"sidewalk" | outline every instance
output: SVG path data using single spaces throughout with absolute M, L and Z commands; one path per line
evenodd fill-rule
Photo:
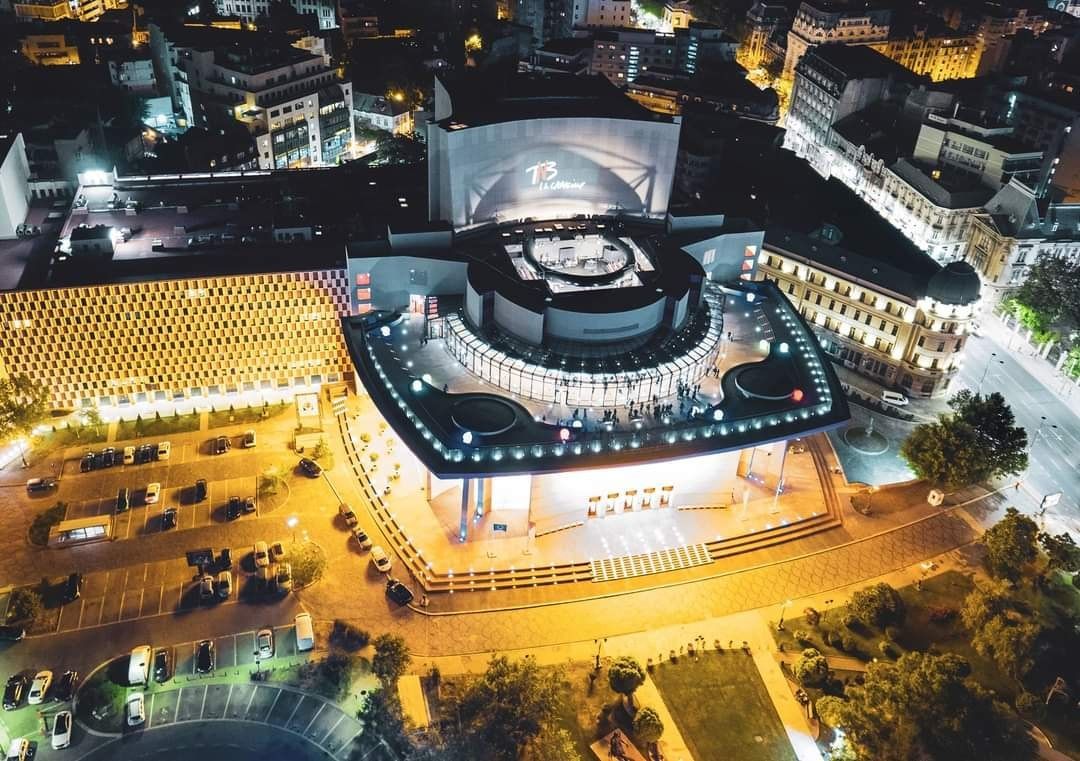
M 1048 391 L 1064 402 L 1073 402 L 1073 394 L 1080 385 L 1080 378 L 1070 380 L 1055 368 L 1051 363 L 1040 356 L 1036 347 L 1032 346 L 1025 336 L 1028 332 L 1017 323 L 1013 328 L 1008 327 L 1005 320 L 1015 320 L 1007 315 L 999 316 L 995 315 L 986 319 L 981 327 L 985 336 L 992 339 L 1004 351 L 1030 357 L 1032 361 L 1024 362 L 1024 369 Z M 1074 403 L 1070 405 L 1075 415 L 1080 416 L 1080 406 Z

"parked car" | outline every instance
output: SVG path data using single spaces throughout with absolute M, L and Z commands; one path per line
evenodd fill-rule
M 72 670 L 67 670 L 61 676 L 54 689 L 54 694 L 56 699 L 64 702 L 72 700 L 79 680 L 79 675 L 78 671 Z
M 274 542 L 269 547 L 269 552 L 271 563 L 277 563 L 283 561 L 286 555 L 286 551 L 282 542 Z
M 214 455 L 222 455 L 228 452 L 231 447 L 231 443 L 226 436 L 220 436 L 215 439 L 213 449 Z
M 81 591 L 84 581 L 82 574 L 77 572 L 69 575 L 65 583 L 63 599 L 65 603 L 72 602 L 81 596 Z
M 161 484 L 157 482 L 152 482 L 146 488 L 144 501 L 147 505 L 156 503 L 159 501 L 161 489 Z
M 200 598 L 203 602 L 214 599 L 215 595 L 214 582 L 213 576 L 206 574 L 199 579 L 199 592 Z
M 118 491 L 115 505 L 115 509 L 117 513 L 123 512 L 129 509 L 130 505 L 129 494 L 129 490 L 125 487 L 121 487 Z
M 230 520 L 236 519 L 240 516 L 242 509 L 242 504 L 240 498 L 237 496 L 231 496 L 229 499 L 226 509 L 226 518 Z
M 320 465 L 315 461 L 309 458 L 302 458 L 299 462 L 299 467 L 309 478 L 315 478 L 321 475 L 322 469 Z
M 103 467 L 109 468 L 117 464 L 119 459 L 115 449 L 111 447 L 108 447 L 101 452 Z
M 145 705 L 144 694 L 141 692 L 137 692 L 128 696 L 125 707 L 127 726 L 132 727 L 142 725 L 145 721 Z
M 202 640 L 196 645 L 195 669 L 197 673 L 208 673 L 214 670 L 215 663 L 214 652 L 214 643 L 210 640 Z
M 126 446 L 123 451 L 123 464 L 128 465 L 135 464 L 135 456 L 136 448 L 133 446 Z
M 21 626 L 9 625 L 0 625 L 0 641 L 6 641 L 13 642 L 22 640 L 26 634 L 25 628 Z
M 260 659 L 273 658 L 275 650 L 273 630 L 269 628 L 263 628 L 258 631 L 256 637 L 256 650 Z
M 256 512 L 256 502 L 254 496 L 249 496 L 244 499 L 242 507 L 242 512 L 245 514 L 251 514 Z
M 172 660 L 169 649 L 165 648 L 159 648 L 154 651 L 153 662 L 153 672 L 155 681 L 160 684 L 169 680 L 172 676 Z
M 17 738 L 10 741 L 4 761 L 27 761 L 30 757 L 30 742 L 25 738 Z
M 225 570 L 218 573 L 216 581 L 216 590 L 217 596 L 221 599 L 227 599 L 231 594 L 233 586 L 233 579 L 231 571 Z
M 388 576 L 385 592 L 388 598 L 399 605 L 403 606 L 408 604 L 414 599 L 414 595 L 406 585 L 394 578 Z
M 199 479 L 195 482 L 194 491 L 194 498 L 197 503 L 203 501 L 207 498 L 208 492 L 208 487 L 206 479 Z
M 339 506 L 339 513 L 346 523 L 347 527 L 352 528 L 358 524 L 358 520 L 356 515 L 351 506 L 346 503 L 341 503 Z
M 270 564 L 267 542 L 259 540 L 255 543 L 253 551 L 254 561 L 256 568 L 262 567 L 266 567 Z
M 170 507 L 164 509 L 162 515 L 162 530 L 169 530 L 177 527 L 178 520 L 178 512 L 176 508 Z
M 272 584 L 273 591 L 279 594 L 286 594 L 293 590 L 293 584 L 290 563 L 285 562 L 277 565 L 273 579 Z
M 3 706 L 4 710 L 14 710 L 20 705 L 23 695 L 29 683 L 29 679 L 23 674 L 15 674 L 9 678 L 5 686 L 3 697 Z
M 54 488 L 58 485 L 58 481 L 53 478 L 34 478 L 28 480 L 26 484 L 27 492 L 31 494 L 45 492 Z
M 29 705 L 38 705 L 44 702 L 47 696 L 48 692 L 53 680 L 53 672 L 49 670 L 42 670 L 36 674 L 31 684 L 30 690 L 27 697 L 27 701 Z
M 88 453 L 84 455 L 80 463 L 80 472 L 87 472 L 94 469 L 95 461 L 93 453 Z
M 51 745 L 54 750 L 59 750 L 68 748 L 71 742 L 72 726 L 72 712 L 65 710 L 59 712 L 54 716 L 52 733 L 51 738 Z
M 352 534 L 358 543 L 361 550 L 370 550 L 373 544 L 367 533 L 360 526 L 354 526 L 352 529 Z
M 171 453 L 171 441 L 163 441 L 158 444 L 157 447 L 156 459 L 161 460 L 166 460 L 170 459 Z
M 253 430 L 247 430 L 243 435 L 243 448 L 254 448 L 256 445 L 256 432 Z
M 138 445 L 136 449 L 135 458 L 136 464 L 144 464 L 153 460 L 157 449 L 152 445 L 148 444 Z
M 386 552 L 381 546 L 376 545 L 372 547 L 370 556 L 372 562 L 380 572 L 387 573 L 391 570 L 392 563 L 391 559 Z

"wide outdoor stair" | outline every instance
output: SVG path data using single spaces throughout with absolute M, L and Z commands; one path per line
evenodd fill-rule
M 409 572 L 426 593 L 447 593 L 517 589 L 589 581 L 598 582 L 619 580 L 707 565 L 719 559 L 766 548 L 805 537 L 842 525 L 835 493 L 819 442 L 808 442 L 825 491 L 824 512 L 791 523 L 782 524 L 747 534 L 691 545 L 632 555 L 614 556 L 582 562 L 550 565 L 456 570 L 435 568 L 415 545 L 373 485 L 347 430 L 344 416 L 338 415 L 338 422 L 351 467 L 371 511 Z

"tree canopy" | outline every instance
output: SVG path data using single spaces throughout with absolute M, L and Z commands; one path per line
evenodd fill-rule
M 990 572 L 996 577 L 1015 582 L 1020 578 L 1024 571 L 1037 557 L 1036 539 L 1038 535 L 1038 527 L 1034 520 L 1023 514 L 1013 507 L 1008 507 L 1005 516 L 983 534 L 980 540 L 987 550 L 986 561 Z
M 948 402 L 953 414 L 941 415 L 937 421 L 917 426 L 901 445 L 900 454 L 919 477 L 946 488 L 961 488 L 990 479 L 1022 472 L 1028 465 L 1026 430 L 1016 425 L 1013 412 L 1000 393 L 995 392 L 985 397 L 966 390 L 958 393 Z
M 906 614 L 906 610 L 903 600 L 897 591 L 886 583 L 882 582 L 857 590 L 852 596 L 849 606 L 850 612 L 867 625 L 881 628 L 902 623 Z
M 386 633 L 376 637 L 373 643 L 375 651 L 372 661 L 372 671 L 384 685 L 393 686 L 406 671 L 411 660 L 411 654 L 407 644 L 401 636 Z
M 1046 556 L 1047 570 L 1051 572 L 1058 570 L 1071 573 L 1080 572 L 1080 547 L 1075 542 L 1070 534 L 1066 532 L 1058 535 L 1052 535 L 1046 532 L 1041 532 L 1038 536 L 1039 543 Z
M 664 732 L 664 726 L 658 713 L 651 707 L 645 706 L 635 714 L 633 722 L 633 731 L 636 738 L 640 741 L 650 745 L 657 742 Z
M 531 657 L 512 662 L 504 656 L 497 656 L 490 661 L 485 672 L 470 679 L 450 714 L 459 717 L 463 740 L 471 750 L 469 758 L 479 761 L 517 761 L 523 749 L 554 724 L 558 701 L 558 681 L 548 672 L 542 671 Z
M 612 690 L 625 696 L 629 705 L 633 706 L 633 693 L 644 683 L 645 673 L 640 663 L 631 656 L 620 656 L 611 662 L 608 669 L 609 684 Z
M 859 758 L 877 761 L 906 761 L 918 757 L 969 759 L 984 761 L 1023 761 L 1034 758 L 1035 746 L 1015 714 L 969 678 L 970 669 L 965 660 L 953 654 L 936 655 L 909 651 L 894 662 L 877 661 L 869 664 L 863 685 L 848 687 L 846 700 L 830 708 L 831 720 L 837 721 L 852 742 Z
M 1080 265 L 1062 257 L 1040 257 L 1030 268 L 1026 279 L 1014 296 L 1016 302 L 1038 313 L 1048 325 L 1062 320 L 1072 326 L 1080 325 Z

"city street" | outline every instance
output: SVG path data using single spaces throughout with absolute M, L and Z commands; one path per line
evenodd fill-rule
M 1014 338 L 1011 349 L 1001 342 L 998 334 L 988 334 L 984 337 L 970 337 L 966 347 L 965 363 L 954 384 L 955 390 L 964 387 L 984 393 L 1000 391 L 1012 407 L 1018 424 L 1027 429 L 1030 447 L 1030 468 L 1023 478 L 1023 487 L 1036 502 L 1048 494 L 1062 492 L 1061 502 L 1047 510 L 1047 526 L 1052 530 L 1071 530 L 1075 536 L 1080 534 L 1080 415 L 1080 398 L 1070 401 L 1049 389 L 1028 370 L 1035 363 L 1044 363 L 1043 359 L 1030 357 L 1020 349 L 1021 341 Z

